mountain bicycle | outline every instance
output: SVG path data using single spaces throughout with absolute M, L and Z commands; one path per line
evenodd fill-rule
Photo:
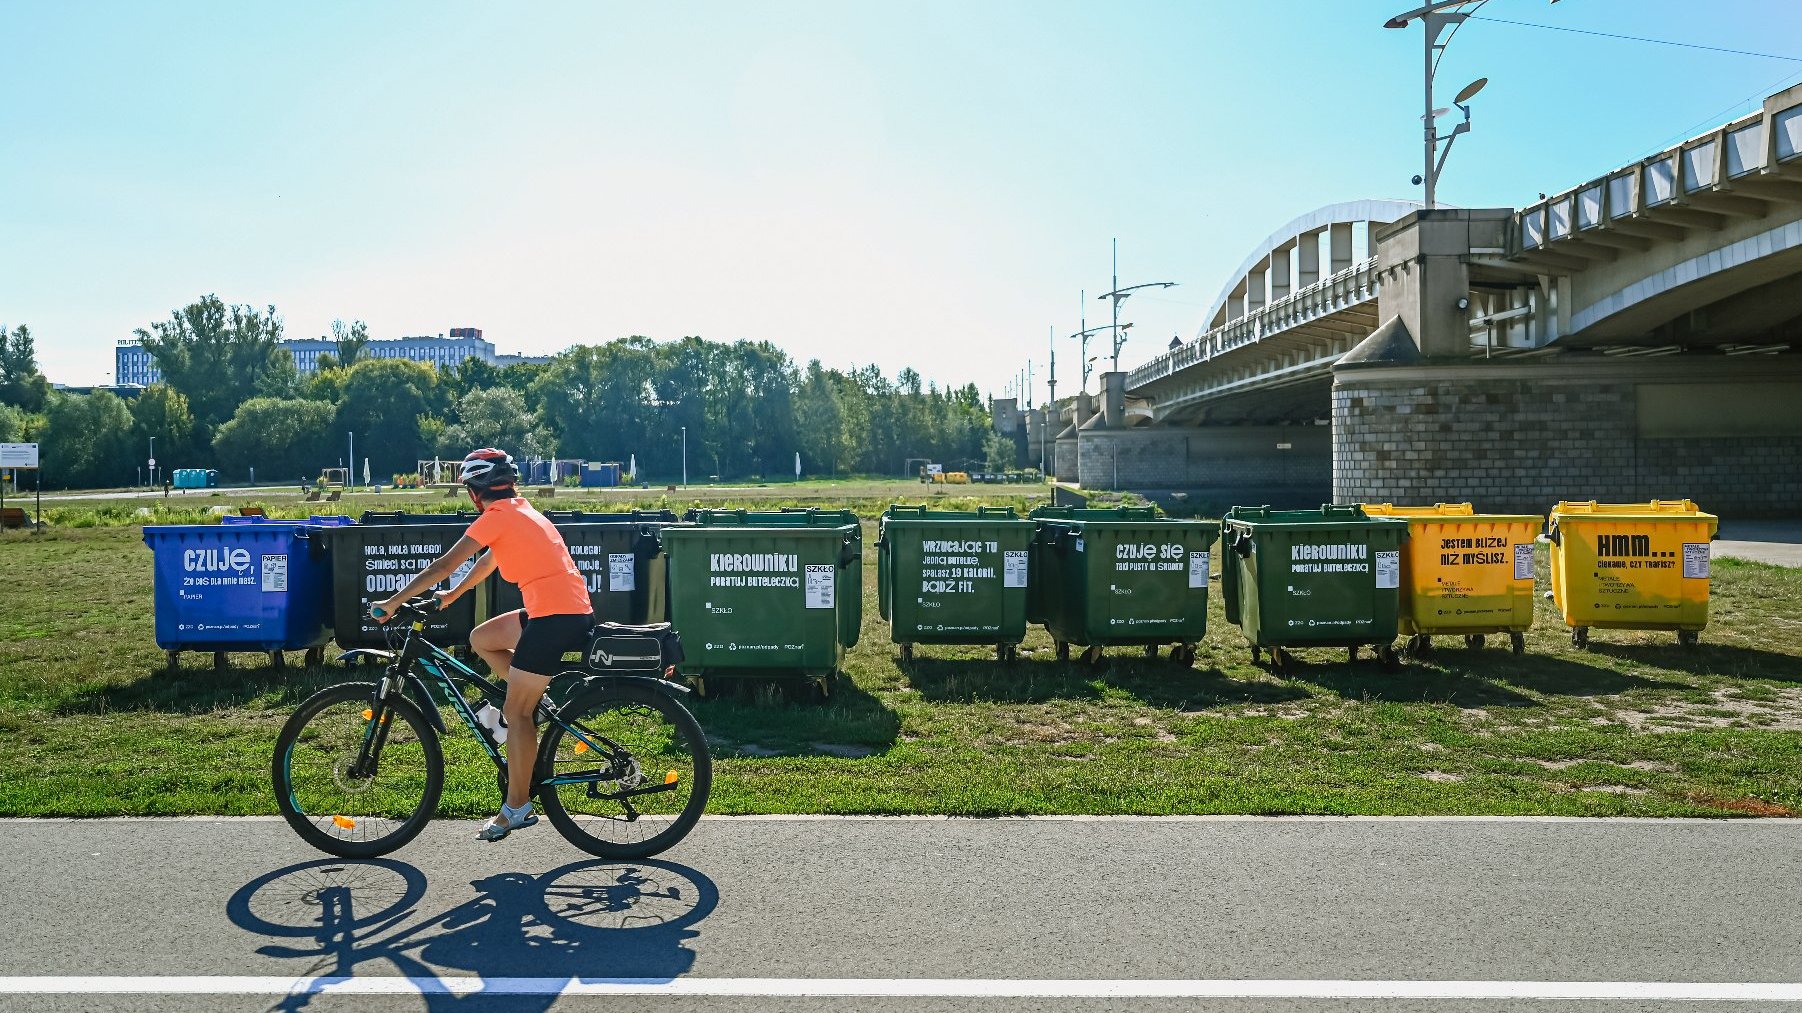
M 280 812 L 301 839 L 323 851 L 345 858 L 369 858 L 393 852 L 413 839 L 434 815 L 444 786 L 445 764 L 439 737 L 450 734 L 428 686 L 434 686 L 493 761 L 503 798 L 507 783 L 507 761 L 496 735 L 480 720 L 460 681 L 497 707 L 506 695 L 505 685 L 482 676 L 422 635 L 438 600 L 416 597 L 397 609 L 390 627 L 400 631 L 395 651 L 352 650 L 341 661 L 379 660 L 386 666 L 379 682 L 347 682 L 325 688 L 303 702 L 279 732 L 271 770 Z M 665 678 L 653 655 L 651 674 L 619 674 L 609 669 L 615 658 L 595 646 L 580 666 L 557 674 L 536 713 L 540 736 L 533 791 L 548 819 L 568 841 L 595 856 L 631 860 L 658 854 L 680 841 L 696 824 L 710 796 L 712 765 L 703 732 L 675 694 L 689 691 Z M 612 627 L 653 645 L 668 627 Z

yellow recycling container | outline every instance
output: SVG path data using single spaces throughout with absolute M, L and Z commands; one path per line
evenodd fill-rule
M 1560 502 L 1552 512 L 1549 525 L 1553 595 L 1577 647 L 1587 647 L 1590 628 L 1676 631 L 1680 644 L 1694 645 L 1707 622 L 1710 588 L 1710 544 L 1718 528 L 1718 517 L 1700 511 L 1694 502 L 1685 500 L 1627 504 L 1601 504 L 1594 502 Z
M 1409 638 L 1404 648 L 1412 655 L 1427 653 L 1433 635 L 1462 635 L 1468 647 L 1481 647 L 1487 634 L 1508 634 L 1514 654 L 1525 653 L 1524 633 L 1532 625 L 1534 610 L 1534 544 L 1545 521 L 1540 516 L 1477 514 L 1469 503 L 1413 507 L 1363 503 L 1366 515 L 1406 520 L 1410 529 L 1401 560 L 1401 607 L 1399 631 Z

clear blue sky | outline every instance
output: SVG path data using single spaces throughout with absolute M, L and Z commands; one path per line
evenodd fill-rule
M 290 336 L 319 336 L 334 317 L 365 318 L 378 338 L 478 326 L 505 351 L 535 353 L 632 334 L 769 339 L 803 362 L 874 363 L 997 391 L 1031 357 L 1042 396 L 1047 329 L 1076 331 L 1079 293 L 1106 290 L 1110 237 L 1119 237 L 1122 282 L 1177 280 L 1182 287 L 1129 301 L 1128 367 L 1195 331 L 1217 289 L 1254 243 L 1289 218 L 1334 200 L 1411 195 L 1419 161 L 1419 29 L 1384 31 L 1382 21 L 1412 0 L 1102 2 L 404 4 L 74 3 L 3 1 L 0 28 L 0 324 L 31 324 L 51 380 L 98 383 L 112 370 L 114 341 L 204 293 L 280 309 Z M 1802 74 L 1799 64 L 1473 21 L 1460 32 L 1442 68 L 1443 102 L 1468 78 L 1491 77 L 1450 165 L 1440 198 L 1464 206 L 1516 205 L 1599 174 L 1741 113 Z M 1482 15 L 1802 56 L 1802 5 L 1790 0 L 1491 0 Z M 1070 390 L 1074 343 L 1060 341 L 1060 381 Z

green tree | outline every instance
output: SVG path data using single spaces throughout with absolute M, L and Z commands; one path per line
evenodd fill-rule
M 337 364 L 347 368 L 355 364 L 369 343 L 368 327 L 364 321 L 358 319 L 347 327 L 342 319 L 335 319 L 332 324 L 332 333 L 337 349 L 335 360 Z
M 557 356 L 532 385 L 531 398 L 542 406 L 541 413 L 562 454 L 594 460 L 625 460 L 637 453 L 642 467 L 650 466 L 652 451 L 662 451 L 655 469 L 667 474 L 666 465 L 678 451 L 653 445 L 649 434 L 655 430 L 674 433 L 682 422 L 672 422 L 666 413 L 681 406 L 658 403 L 652 396 L 651 384 L 657 365 L 651 341 L 633 337 L 598 346 L 576 346 Z
M 19 442 L 24 431 L 25 422 L 23 413 L 10 405 L 0 402 L 0 442 Z
M 794 403 L 797 448 L 802 456 L 805 469 L 808 473 L 837 474 L 845 460 L 844 429 L 844 410 L 833 375 L 823 368 L 817 359 L 809 363 Z
M 457 404 L 458 421 L 445 427 L 435 441 L 437 453 L 446 458 L 459 458 L 477 447 L 497 447 L 518 457 L 550 457 L 555 455 L 555 439 L 540 423 L 538 415 L 527 408 L 524 395 L 505 386 L 466 394 Z
M 212 294 L 173 312 L 171 319 L 135 332 L 155 358 L 163 379 L 186 397 L 198 425 L 206 433 L 232 416 L 237 406 L 257 392 L 259 382 L 271 369 L 279 371 L 281 358 L 292 359 L 279 345 L 284 326 L 273 305 L 263 313 L 249 306 L 227 305 Z
M 213 444 L 221 469 L 232 477 L 247 476 L 251 468 L 261 469 L 260 479 L 307 479 L 338 460 L 336 414 L 331 404 L 303 399 L 252 398 L 239 406 L 233 417 L 219 428 Z
M 135 458 L 140 448 L 148 455 L 151 436 L 156 439 L 156 454 L 170 469 L 201 466 L 210 461 L 210 448 L 198 448 L 194 442 L 194 421 L 186 400 L 178 391 L 163 382 L 149 385 L 129 406 L 133 418 L 131 455 Z M 197 458 L 197 450 L 208 450 L 204 460 Z
M 1017 447 L 1013 441 L 994 431 L 990 431 L 983 439 L 983 450 L 986 470 L 996 472 L 1007 471 L 1015 468 Z
M 422 428 L 422 420 L 433 415 L 438 395 L 437 370 L 420 363 L 397 359 L 364 359 L 344 372 L 342 396 L 337 409 L 337 428 L 344 433 L 354 434 L 359 448 L 358 456 L 369 460 L 372 474 L 412 473 L 421 458 L 431 455 Z M 361 462 L 352 462 L 353 470 L 360 474 Z
M 40 412 L 46 407 L 50 388 L 46 379 L 39 370 L 35 355 L 35 343 L 28 326 L 21 324 L 8 333 L 6 327 L 0 327 L 0 403 L 15 406 L 26 412 Z
M 52 397 L 47 408 L 40 457 L 45 487 L 84 488 L 123 486 L 132 483 L 136 474 L 130 447 L 133 418 L 123 401 L 106 390 L 89 395 L 61 395 Z

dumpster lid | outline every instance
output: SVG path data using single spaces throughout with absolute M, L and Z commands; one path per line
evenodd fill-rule
M 416 513 L 397 510 L 393 511 L 364 511 L 358 523 L 366 525 L 425 524 L 471 524 L 479 514 L 473 511 L 458 511 L 454 513 Z
M 1406 524 L 1398 518 L 1371 517 L 1357 504 L 1326 504 L 1315 510 L 1277 510 L 1267 506 L 1249 507 L 1232 507 L 1223 518 L 1223 523 L 1250 526 L 1273 524 L 1288 527 L 1337 527 L 1362 524 Z
M 1601 503 L 1594 501 L 1561 501 L 1552 510 L 1552 515 L 1594 515 L 1598 516 L 1679 517 L 1710 518 L 1714 516 L 1701 511 L 1694 501 L 1684 500 L 1656 500 L 1639 503 Z
M 1098 508 L 1084 508 L 1045 506 L 1033 509 L 1030 514 L 1033 519 L 1054 520 L 1123 520 L 1138 521 L 1162 519 L 1154 506 L 1125 506 Z
M 684 521 L 704 526 L 729 527 L 765 527 L 788 528 L 857 526 L 857 516 L 849 510 L 788 509 L 777 511 L 749 511 L 741 509 L 712 509 L 694 508 L 684 513 Z
M 953 520 L 1024 521 L 1012 507 L 998 507 L 980 506 L 975 510 L 958 510 L 936 509 L 922 505 L 892 504 L 882 515 L 883 520 L 921 520 L 932 521 Z
M 1430 506 L 1399 506 L 1387 503 L 1375 504 L 1365 503 L 1359 505 L 1368 516 L 1404 519 L 1414 521 L 1444 520 L 1449 522 L 1466 521 L 1477 523 L 1525 523 L 1544 524 L 1544 517 L 1537 515 L 1476 513 L 1471 503 L 1441 503 Z

